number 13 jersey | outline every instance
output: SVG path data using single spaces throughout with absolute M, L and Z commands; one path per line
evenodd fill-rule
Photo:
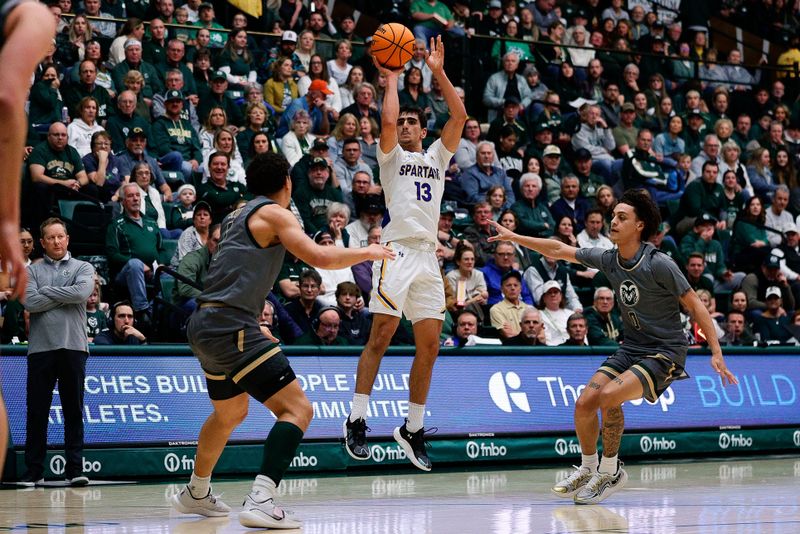
M 377 159 L 380 166 L 380 178 L 386 200 L 387 210 L 383 223 L 382 242 L 395 241 L 411 238 L 436 243 L 441 202 L 445 185 L 445 172 L 453 155 L 438 138 L 425 152 L 408 152 L 397 145 L 388 153 L 383 153 L 378 145 L 377 152 Z

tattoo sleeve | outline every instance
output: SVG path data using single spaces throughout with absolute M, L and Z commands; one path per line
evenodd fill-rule
M 624 428 L 624 417 L 622 409 L 620 406 L 607 409 L 603 415 L 603 427 L 602 431 L 603 445 L 603 455 L 607 457 L 612 457 L 618 454 L 619 449 Z

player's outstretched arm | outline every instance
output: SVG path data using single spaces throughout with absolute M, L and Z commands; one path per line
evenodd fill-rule
M 577 248 L 567 245 L 560 241 L 552 239 L 543 239 L 519 235 L 493 221 L 488 221 L 497 232 L 497 234 L 488 238 L 489 242 L 504 241 L 512 241 L 546 256 L 575 263 L 579 263 L 575 255 Z
M 19 240 L 20 210 L 20 185 L 19 172 L 22 162 L 27 123 L 24 106 L 33 70 L 46 53 L 55 33 L 55 22 L 51 14 L 44 4 L 32 1 L 23 3 L 12 9 L 2 30 L 5 40 L 0 56 L 0 71 L 3 81 L 0 85 L 0 115 L 3 121 L 3 127 L 0 131 L 0 159 L 3 163 L 4 171 L 0 177 L 0 256 L 4 264 L 2 269 L 12 277 L 12 298 L 24 298 L 27 273 Z
M 397 121 L 400 109 L 398 87 L 399 77 L 402 72 L 404 72 L 402 67 L 396 70 L 391 70 L 387 69 L 378 63 L 377 59 L 373 57 L 373 63 L 380 73 L 386 77 L 387 83 L 384 93 L 384 97 L 383 106 L 381 112 L 381 134 L 379 142 L 380 149 L 384 153 L 389 153 L 398 144 L 397 127 Z
M 681 304 L 700 328 L 705 336 L 712 354 L 711 361 L 711 365 L 720 376 L 723 385 L 732 384 L 738 384 L 738 381 L 734 374 L 727 368 L 712 319 L 707 309 L 693 289 L 689 289 L 680 299 Z
M 349 248 L 325 246 L 319 246 L 302 231 L 296 218 L 290 211 L 277 206 L 267 206 L 258 210 L 250 224 L 251 231 L 255 229 L 254 236 L 260 242 L 259 233 L 265 231 L 277 237 L 287 250 L 306 263 L 314 267 L 325 269 L 339 269 L 348 267 L 367 260 L 395 259 L 395 254 L 390 248 L 376 244 L 361 248 Z
M 449 111 L 450 117 L 442 129 L 441 138 L 442 143 L 448 151 L 455 152 L 458 147 L 467 117 L 465 106 L 457 94 L 453 85 L 444 72 L 444 48 L 441 35 L 430 39 L 430 49 L 426 58 L 426 62 L 440 86 Z

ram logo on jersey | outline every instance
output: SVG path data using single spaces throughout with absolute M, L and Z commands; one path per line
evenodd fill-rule
M 414 177 L 420 177 L 438 180 L 440 180 L 439 170 L 433 167 L 423 165 L 411 164 L 405 164 L 400 167 L 398 174 L 402 176 L 406 175 Z

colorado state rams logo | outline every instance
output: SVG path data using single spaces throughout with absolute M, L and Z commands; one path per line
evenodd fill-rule
M 628 307 L 633 307 L 638 303 L 640 295 L 638 287 L 630 280 L 626 280 L 620 285 L 619 294 L 622 304 Z

